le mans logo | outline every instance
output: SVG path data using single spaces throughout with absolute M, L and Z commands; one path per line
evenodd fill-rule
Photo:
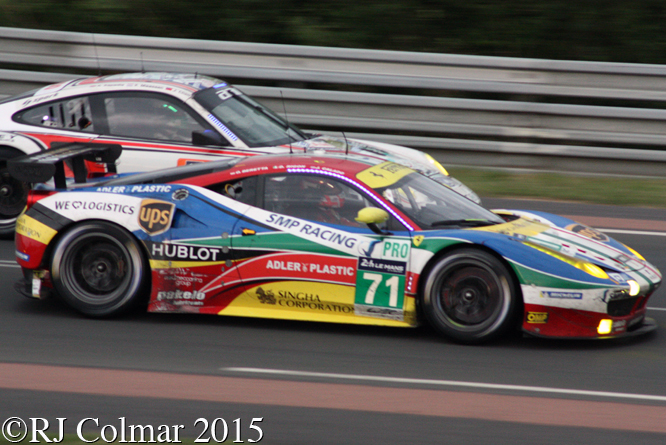
M 164 232 L 169 229 L 171 221 L 173 216 L 175 204 L 163 201 L 151 199 L 146 199 L 142 201 L 139 214 L 139 224 L 142 229 L 150 235 L 156 235 Z

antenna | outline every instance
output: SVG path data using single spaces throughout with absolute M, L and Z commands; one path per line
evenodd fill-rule
M 96 60 L 98 69 L 98 76 L 101 76 L 101 68 L 96 42 L 95 35 L 93 32 L 92 37 L 95 55 Z
M 349 151 L 349 147 L 348 140 L 347 139 L 344 131 L 342 131 L 342 134 L 345 141 L 345 153 L 347 156 Z
M 280 90 L 280 92 L 285 118 L 287 125 L 287 135 L 289 138 L 289 144 L 290 154 L 293 154 L 292 144 L 291 137 L 289 134 L 289 128 L 290 130 L 288 115 L 286 109 L 285 103 L 282 90 Z M 304 145 L 304 152 L 307 152 L 307 149 Z

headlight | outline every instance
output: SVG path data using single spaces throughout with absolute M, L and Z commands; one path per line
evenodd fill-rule
M 629 295 L 631 296 L 635 296 L 639 294 L 640 290 L 640 285 L 634 280 L 628 280 L 627 283 L 629 286 Z
M 430 155 L 426 153 L 424 153 L 425 156 L 427 160 L 437 168 L 440 172 L 446 176 L 449 176 L 449 174 L 445 168 L 437 161 Z
M 556 258 L 581 270 L 597 278 L 604 279 L 609 279 L 608 274 L 601 268 L 595 264 L 566 255 L 545 247 L 529 242 L 525 241 L 522 243 L 537 250 Z

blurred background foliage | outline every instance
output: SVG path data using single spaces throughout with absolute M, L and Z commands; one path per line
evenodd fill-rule
M 372 1 L 344 0 L 239 0 L 231 1 L 209 0 L 189 1 L 175 0 L 0 0 L 0 24 L 8 27 L 182 38 L 413 51 L 535 58 L 643 63 L 666 63 L 666 3 L 662 0 L 608 0 L 602 1 L 538 0 L 411 0 Z

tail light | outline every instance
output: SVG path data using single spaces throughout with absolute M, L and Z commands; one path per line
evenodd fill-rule
M 57 193 L 55 190 L 30 190 L 27 199 L 26 210 L 30 209 L 37 201 L 44 198 Z

